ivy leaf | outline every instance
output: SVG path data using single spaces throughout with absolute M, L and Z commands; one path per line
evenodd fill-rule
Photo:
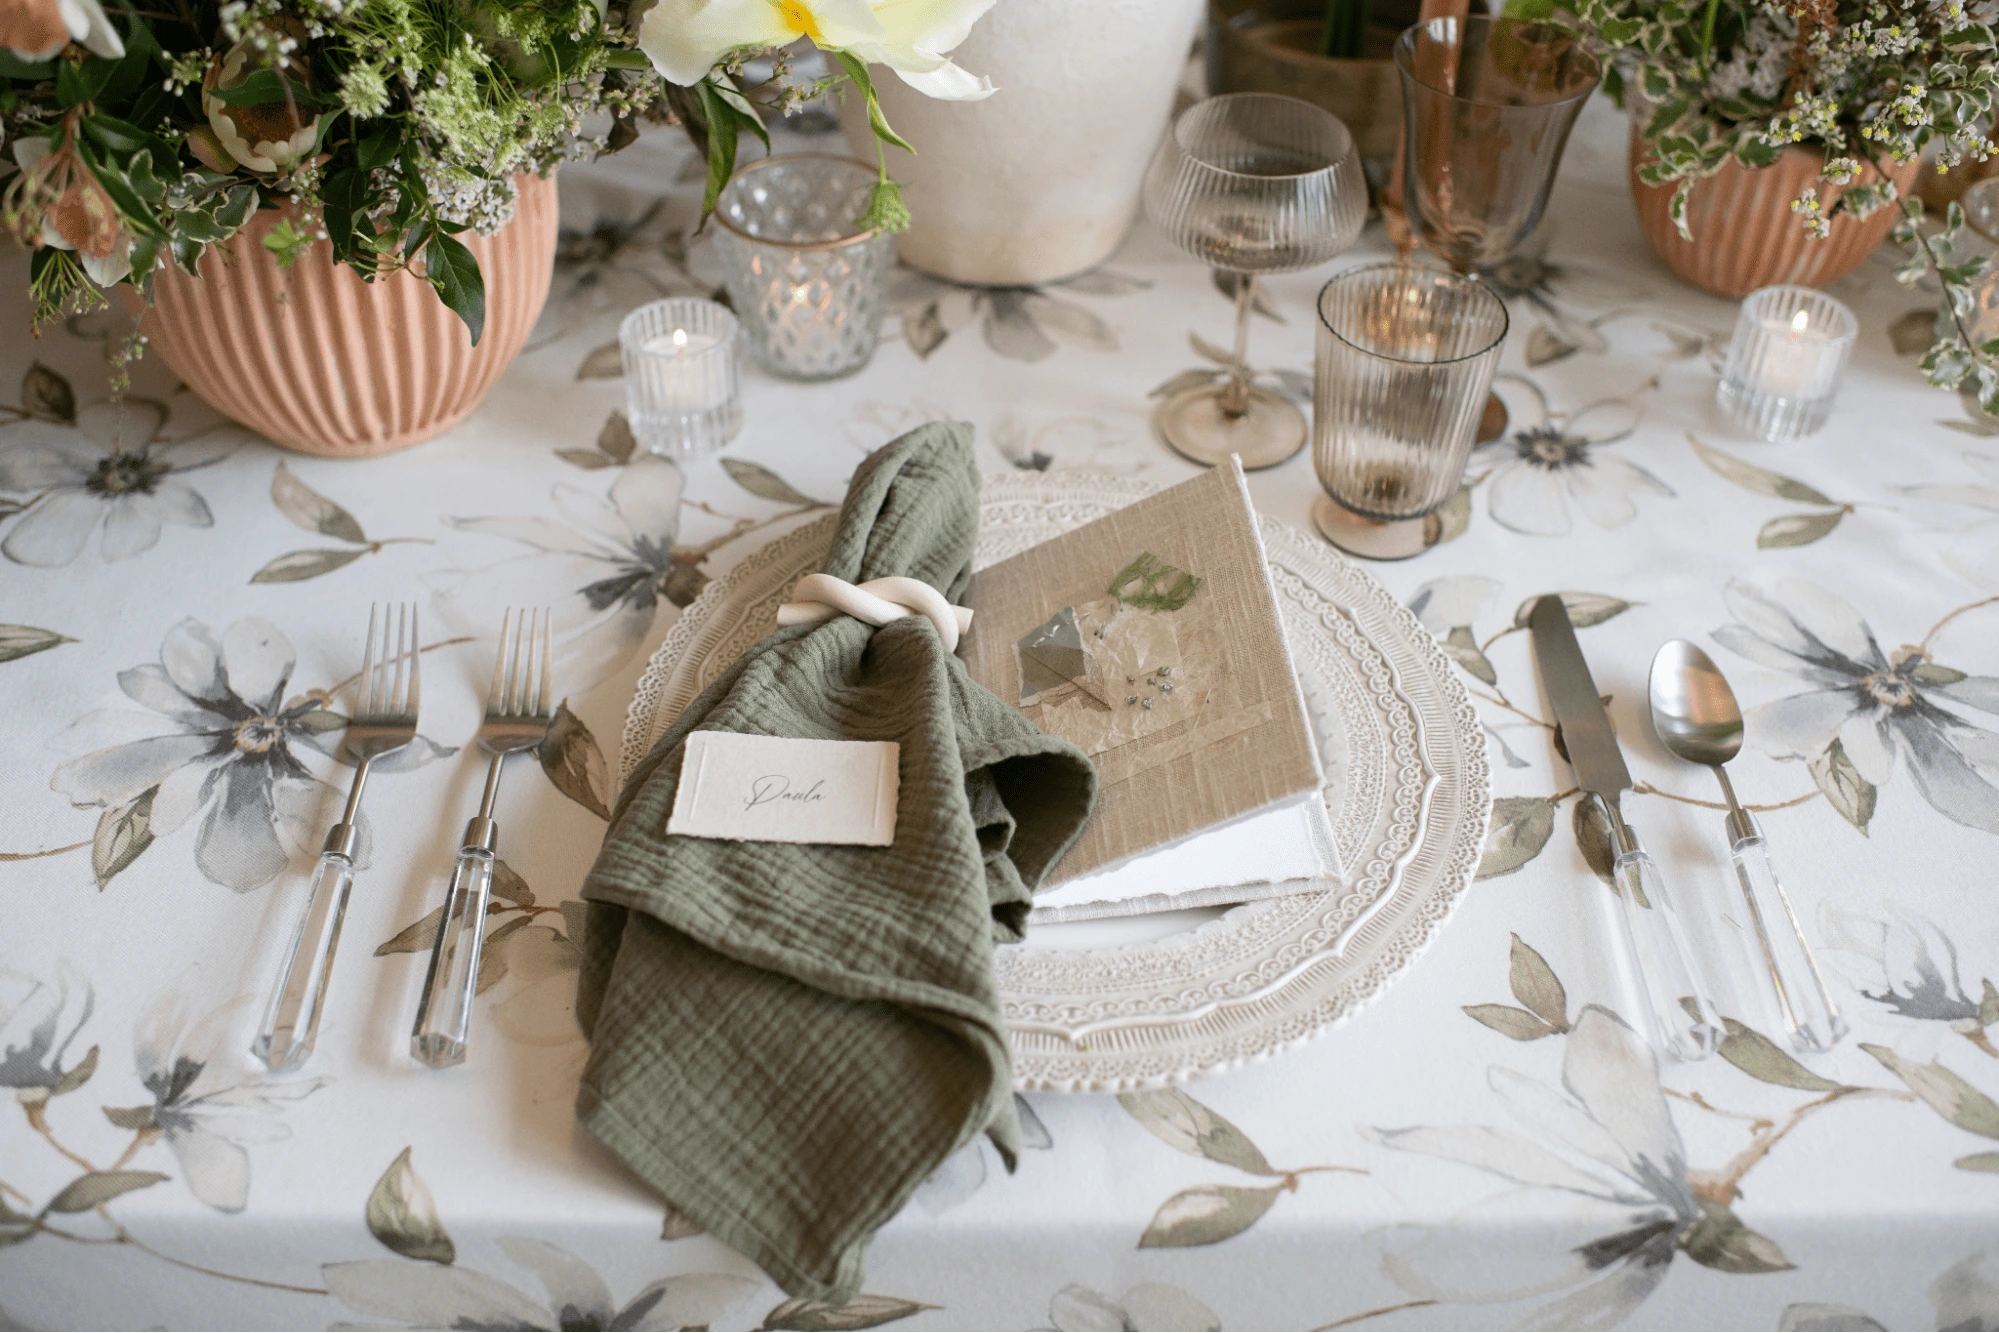
M 1566 1016 L 1566 992 L 1553 970 L 1537 951 L 1513 934 L 1511 938 L 1509 965 L 1509 987 L 1514 997 L 1556 1031 L 1567 1031 L 1569 1026 Z
M 376 1182 L 366 1202 L 365 1215 L 369 1231 L 386 1247 L 407 1258 L 450 1266 L 455 1260 L 455 1246 L 439 1219 L 431 1191 L 412 1167 L 412 1147 L 405 1147 Z
M 1483 857 L 1475 878 L 1483 880 L 1515 872 L 1539 854 L 1552 834 L 1555 809 L 1553 801 L 1545 797 L 1504 797 L 1495 799 Z
M 482 275 L 476 259 L 465 245 L 454 237 L 440 231 L 432 234 L 424 248 L 426 276 L 444 304 L 461 318 L 468 331 L 472 345 L 477 346 L 483 331 L 486 298 Z
M 1723 1058 L 1750 1076 L 1766 1083 L 1808 1091 L 1831 1092 L 1843 1085 L 1814 1073 L 1780 1048 L 1768 1038 L 1734 1019 L 1723 1016 L 1725 1036 L 1718 1050 Z
M 253 574 L 249 580 L 251 584 L 284 583 L 306 581 L 335 571 L 367 554 L 367 547 L 344 549 L 320 548 L 289 552 L 273 559 Z
M 1764 524 L 1758 532 L 1757 545 L 1760 549 L 1768 549 L 1808 545 L 1825 537 L 1837 527 L 1845 515 L 1844 510 L 1833 510 L 1823 513 L 1787 515 L 1773 519 Z
M 1987 1138 L 1999 1139 L 1999 1105 L 1939 1062 L 1919 1064 L 1884 1046 L 1862 1042 L 1861 1048 L 1877 1060 L 1942 1117 L 1960 1128 Z
M 1796 480 L 1751 464 L 1712 446 L 1690 434 L 1686 437 L 1697 454 L 1708 467 L 1726 479 L 1750 491 L 1774 498 L 1815 505 L 1834 506 L 1838 503 L 1816 489 Z
M 1603 623 L 1639 604 L 1603 594 L 1587 592 L 1562 591 L 1558 593 L 1574 627 L 1580 629 Z M 1540 596 L 1526 598 L 1516 609 L 1513 624 L 1516 629 L 1528 629 L 1533 609 Z
M 1216 1244 L 1244 1232 L 1267 1212 L 1285 1186 L 1245 1187 L 1222 1185 L 1204 1185 L 1181 1191 L 1162 1204 L 1139 1241 L 1138 1248 L 1181 1248 Z
M 587 726 L 571 711 L 565 698 L 560 705 L 537 751 L 544 772 L 559 791 L 607 821 L 610 817 L 608 798 L 608 770 L 600 748 Z
M 73 424 L 75 417 L 75 400 L 73 390 L 65 377 L 37 361 L 31 364 L 24 374 L 21 388 L 23 409 L 32 417 L 57 424 Z
M 1158 1139 L 1181 1152 L 1231 1166 L 1254 1175 L 1275 1176 L 1283 1174 L 1274 1169 L 1248 1136 L 1231 1122 L 1178 1088 L 1118 1095 L 1120 1105 Z
M 1494 1004 L 1462 1006 L 1462 1011 L 1480 1023 L 1516 1041 L 1529 1041 L 1555 1034 L 1559 1030 L 1534 1013 L 1508 1005 Z
M 1719 1271 L 1740 1274 L 1757 1274 L 1784 1271 L 1795 1268 L 1775 1242 L 1748 1228 L 1728 1206 L 1704 1199 L 1699 1201 L 1702 1216 L 1680 1241 L 1679 1245 L 1693 1261 Z
M 773 502 L 798 506 L 817 506 L 824 507 L 823 503 L 803 494 L 769 469 L 759 464 L 745 460 L 726 457 L 720 460 L 723 468 L 732 481 L 755 496 Z
M 761 1323 L 764 1330 L 799 1330 L 805 1333 L 838 1333 L 845 1330 L 870 1329 L 905 1318 L 922 1311 L 941 1307 L 901 1298 L 861 1293 L 842 1305 L 833 1306 L 824 1301 L 796 1298 L 785 1301 L 767 1313 Z
M 345 542 L 365 545 L 369 540 L 359 522 L 345 509 L 299 480 L 283 461 L 275 466 L 271 489 L 271 499 L 282 515 L 297 527 Z
M 118 1170 L 114 1171 L 92 1171 L 78 1177 L 65 1186 L 46 1207 L 45 1212 L 70 1214 L 89 1211 L 124 1194 L 147 1187 L 169 1178 L 162 1172 Z
M 0 624 L 0 663 L 15 660 L 68 643 L 78 641 L 53 631 L 22 625 Z
M 1836 737 L 1821 754 L 1808 762 L 1808 770 L 1819 788 L 1836 811 L 1865 836 L 1868 832 L 1868 827 L 1876 806 L 1877 789 L 1861 775 L 1846 754 L 1841 741 Z
M 620 343 L 613 341 L 592 349 L 586 356 L 576 372 L 577 380 L 619 379 L 623 377 L 623 357 Z
M 128 867 L 151 845 L 154 836 L 150 824 L 152 805 L 159 788 L 155 785 L 123 805 L 108 808 L 100 818 L 93 837 L 92 850 L 92 867 L 97 886 L 101 891 L 118 874 Z

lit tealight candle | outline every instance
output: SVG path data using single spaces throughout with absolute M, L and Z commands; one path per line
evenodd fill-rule
M 720 388 L 701 365 L 701 354 L 716 346 L 719 341 L 714 335 L 676 327 L 669 333 L 655 334 L 641 343 L 640 350 L 649 357 L 659 358 L 650 368 L 656 400 L 651 406 L 657 409 L 696 412 L 712 407 Z
M 1857 322 L 1847 306 L 1808 287 L 1781 286 L 1761 289 L 1744 300 L 1717 393 L 1717 402 L 1751 433 L 1766 440 L 1797 439 L 1820 428 L 1828 418 L 1857 330 Z
M 655 302 L 632 312 L 621 326 L 628 418 L 636 436 L 648 449 L 674 457 L 689 457 L 719 447 L 741 427 L 735 348 L 736 320 L 724 306 L 704 300 L 677 299 Z

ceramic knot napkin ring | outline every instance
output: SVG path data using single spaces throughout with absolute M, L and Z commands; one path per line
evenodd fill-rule
M 900 576 L 878 578 L 857 585 L 828 574 L 815 572 L 800 579 L 791 592 L 794 600 L 779 607 L 776 620 L 780 627 L 817 623 L 845 614 L 877 628 L 910 615 L 923 615 L 935 625 L 946 653 L 956 652 L 961 634 L 970 627 L 973 613 L 969 608 L 952 606 L 933 586 L 918 579 Z

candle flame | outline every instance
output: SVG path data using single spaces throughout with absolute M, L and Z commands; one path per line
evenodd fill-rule
M 1793 336 L 1801 335 L 1807 328 L 1809 321 L 1808 312 L 1801 309 L 1795 313 L 1790 324 Z
M 688 332 L 684 329 L 675 329 L 672 335 L 672 340 L 677 351 L 684 349 L 688 342 Z

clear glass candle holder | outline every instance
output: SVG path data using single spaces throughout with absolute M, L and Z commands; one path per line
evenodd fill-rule
M 885 305 L 885 277 L 894 260 L 893 237 L 858 225 L 879 175 L 876 168 L 855 158 L 802 154 L 769 157 L 739 170 L 722 191 L 714 215 L 720 225 L 715 240 L 731 302 L 742 321 L 751 355 L 768 373 L 791 380 L 818 381 L 852 375 L 868 362 L 877 346 Z
M 1312 512 L 1322 536 L 1350 553 L 1376 559 L 1406 559 L 1431 545 L 1424 521 L 1458 489 L 1510 324 L 1505 305 L 1488 285 L 1468 276 L 1405 264 L 1377 264 L 1344 271 L 1327 283 L 1319 296 L 1314 388 L 1314 466 L 1324 492 Z
M 1796 440 L 1819 430 L 1828 420 L 1859 326 L 1848 306 L 1814 289 L 1798 286 L 1772 286 L 1751 293 L 1742 304 L 1717 391 L 1717 403 L 1742 428 L 1756 438 L 1772 442 Z
M 739 323 L 726 307 L 709 300 L 682 298 L 654 301 L 627 314 L 620 327 L 629 423 L 642 448 L 673 459 L 687 459 L 714 452 L 736 436 L 742 425 L 736 343 Z

